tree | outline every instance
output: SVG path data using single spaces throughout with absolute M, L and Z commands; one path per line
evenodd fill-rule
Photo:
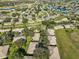
M 26 44 L 27 40 L 22 38 L 14 42 L 15 45 L 20 48 L 26 46 Z
M 2 30 L 4 26 L 4 22 L 1 22 L 2 28 Z
M 12 25 L 13 28 L 15 28 L 16 20 L 16 18 L 13 18 Z
M 28 22 L 28 19 L 23 17 L 22 18 L 22 23 L 25 24 Z
M 32 28 L 28 29 L 27 27 L 23 29 L 25 30 L 22 32 L 24 32 L 26 36 L 34 36 L 34 29 Z
M 2 37 L 4 41 L 4 43 L 8 43 L 7 44 L 11 42 L 12 42 L 14 36 L 14 32 L 13 34 L 12 30 L 8 31 L 10 32 L 6 32 L 2 34 Z
M 54 20 L 49 19 L 51 20 L 42 21 L 42 24 L 45 25 L 46 25 L 46 29 L 49 28 L 50 28 L 50 26 L 54 27 L 52 26 L 56 24 L 54 21 Z
M 7 35 L 11 40 L 12 41 L 14 36 L 14 32 L 12 32 L 12 28 L 7 34 Z
M 2 11 L 2 12 L 0 13 L 5 15 L 11 12 L 6 11 Z
M 41 32 L 40 36 L 41 35 L 40 39 L 39 44 L 36 45 L 36 48 L 34 52 L 33 59 L 49 59 L 49 51 L 48 46 L 49 42 L 47 38 L 46 31 L 45 30 L 41 31 Z M 43 34 L 44 34 L 44 35 L 43 36 Z
M 26 54 L 25 50 L 22 48 L 18 48 L 13 54 L 11 57 L 11 59 L 23 59 Z
M 11 22 L 12 17 L 11 19 L 11 17 L 6 17 L 4 21 L 5 22 Z
M 34 52 L 33 59 L 49 59 L 49 52 L 48 48 L 44 48 L 40 47 L 38 49 L 37 47 L 35 51 Z
M 16 13 L 12 13 L 12 17 L 16 17 L 18 15 Z
M 35 22 L 36 18 L 34 13 L 32 16 L 32 20 L 34 20 Z
M 0 46 L 2 46 L 4 42 L 3 41 L 2 37 L 0 35 Z
M 21 8 L 22 12 L 27 10 L 27 8 L 22 8 L 22 10 Z
M 17 7 L 16 8 L 15 7 L 16 11 L 21 11 L 21 8 Z
M 18 17 L 19 18 L 20 17 L 20 13 L 16 13 L 16 14 Z
M 43 45 L 43 46 L 47 47 L 49 43 L 49 41 L 47 35 L 47 30 L 42 30 L 40 33 L 40 39 L 39 43 L 42 43 Z

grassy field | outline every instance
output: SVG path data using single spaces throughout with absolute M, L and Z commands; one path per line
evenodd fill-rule
M 65 16 L 61 15 L 57 17 L 56 16 L 55 21 L 59 21 L 63 19 L 64 17 L 65 19 Z
M 79 30 L 77 29 L 78 30 L 72 29 L 74 30 L 69 29 L 65 30 L 66 29 L 59 29 L 61 30 L 56 30 L 55 34 L 56 33 L 57 40 L 57 44 L 59 49 L 61 59 L 79 59 Z

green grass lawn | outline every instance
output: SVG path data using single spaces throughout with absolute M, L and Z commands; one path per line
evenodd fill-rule
M 12 43 L 12 45 L 10 47 L 8 55 L 8 59 L 12 59 L 12 55 L 17 51 L 18 47 L 16 44 Z M 27 51 L 29 45 L 32 39 L 30 36 L 27 36 L 27 40 L 26 44 L 25 44 L 21 47 L 26 50 L 24 51 Z
M 29 45 L 32 39 L 32 37 L 28 36 L 27 39 L 26 48 L 26 52 L 27 50 Z
M 67 29 L 67 31 L 64 30 L 66 29 L 59 29 L 61 30 L 57 30 L 55 31 L 57 39 L 57 43 L 59 50 L 61 59 L 79 59 L 79 33 L 78 35 L 79 31 L 79 30 L 75 30 L 75 28 L 72 32 L 71 29 Z
M 66 17 L 62 15 L 61 17 L 61 15 L 57 17 L 56 16 L 55 21 L 59 21 L 63 19 L 64 18 Z

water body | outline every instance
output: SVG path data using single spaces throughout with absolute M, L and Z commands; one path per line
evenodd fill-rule
M 13 8 L 0 8 L 0 10 L 16 10 Z
M 66 7 L 57 6 L 49 5 L 46 7 L 50 10 L 56 10 L 54 11 L 65 13 L 65 14 L 69 12 L 66 8 Z

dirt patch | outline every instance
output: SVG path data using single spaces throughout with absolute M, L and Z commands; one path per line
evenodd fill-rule
M 77 42 L 78 40 L 79 42 L 79 33 L 77 32 L 72 32 L 70 35 L 71 39 Z

